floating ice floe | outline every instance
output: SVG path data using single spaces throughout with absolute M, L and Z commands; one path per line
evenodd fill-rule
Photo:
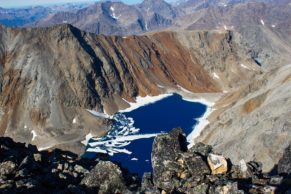
M 111 156 L 118 153 L 130 154 L 132 153 L 131 151 L 126 149 L 125 147 L 127 146 L 133 141 L 140 139 L 152 138 L 160 134 L 161 133 L 151 134 L 139 134 L 137 133 L 141 130 L 139 129 L 134 127 L 134 121 L 131 117 L 127 117 L 123 114 L 117 113 L 119 114 L 114 115 L 113 118 L 116 122 L 111 130 L 103 137 L 99 138 L 95 138 L 90 134 L 87 135 L 85 140 L 82 143 L 89 147 L 85 150 L 88 152 L 91 152 L 107 154 Z
M 131 158 L 132 161 L 138 161 L 138 158 Z

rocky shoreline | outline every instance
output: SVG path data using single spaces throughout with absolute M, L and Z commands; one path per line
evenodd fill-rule
M 106 157 L 102 156 L 95 160 L 89 160 L 81 158 L 70 152 L 64 151 L 57 149 L 39 152 L 35 146 L 16 143 L 11 139 L 6 137 L 0 137 L 0 193 L 77 193 L 155 193 L 164 193 L 210 194 L 267 193 L 291 193 L 290 186 L 291 188 L 291 146 L 287 148 L 283 156 L 276 167 L 271 173 L 262 173 L 262 163 L 253 161 L 249 162 L 241 160 L 239 164 L 232 164 L 230 160 L 212 151 L 212 147 L 198 142 L 193 148 L 187 150 L 186 140 L 182 129 L 177 128 L 172 130 L 169 134 L 160 135 L 156 137 L 153 144 L 152 159 L 153 172 L 144 174 L 143 178 L 138 177 L 110 161 L 106 161 Z

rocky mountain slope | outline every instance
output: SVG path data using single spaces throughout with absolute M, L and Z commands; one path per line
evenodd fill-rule
M 100 193 L 104 194 L 108 193 L 176 193 L 191 194 L 195 193 L 204 194 L 212 194 L 251 193 L 256 194 L 263 193 L 265 194 L 290 192 L 290 162 L 291 153 L 290 147 L 286 149 L 284 155 L 278 164 L 278 168 L 273 171 L 272 175 L 266 173 L 262 173 L 262 167 L 261 163 L 253 161 L 247 163 L 243 160 L 238 163 L 233 163 L 229 160 L 218 154 L 213 152 L 211 146 L 209 146 L 199 143 L 189 150 L 184 146 L 185 142 L 185 138 L 181 129 L 174 129 L 168 134 L 161 135 L 156 138 L 153 145 L 152 160 L 153 172 L 145 173 L 142 179 L 128 172 L 117 165 L 109 161 L 99 160 L 93 161 L 79 158 L 72 153 L 59 150 L 52 150 L 39 152 L 35 146 L 22 144 L 13 142 L 10 138 L 0 138 L 0 150 L 1 154 L 0 165 L 0 193 Z
M 289 145 L 291 136 L 290 125 L 291 105 L 290 101 L 291 87 L 291 65 L 286 65 L 267 73 L 262 78 L 251 84 L 227 95 L 218 101 L 214 108 L 216 109 L 209 118 L 211 124 L 204 129 L 202 134 L 197 141 L 201 141 L 212 144 L 216 148 L 222 151 L 226 156 L 230 157 L 237 162 L 242 158 L 249 160 L 257 159 L 264 162 L 264 171 L 270 170 L 283 154 L 283 150 Z
M 291 0 L 285 0 L 276 1 L 272 0 L 258 0 L 254 1 L 244 0 L 212 0 L 200 1 L 192 0 L 182 1 L 172 5 L 162 0 L 157 1 L 151 0 L 146 0 L 141 3 L 136 5 L 129 5 L 119 2 L 102 1 L 81 9 L 64 9 L 40 8 L 33 11 L 29 9 L 24 11 L 35 13 L 34 24 L 25 24 L 37 27 L 44 27 L 67 23 L 71 24 L 85 31 L 99 34 L 112 35 L 130 35 L 162 30 L 232 30 L 240 33 L 246 42 L 251 46 L 253 58 L 256 58 L 258 63 L 266 68 L 271 68 L 276 64 L 286 64 L 290 62 L 291 50 L 290 30 L 291 22 L 290 18 L 291 8 Z M 0 14 L 0 24 L 2 19 L 4 24 L 20 17 L 11 15 L 7 16 L 4 13 L 9 12 L 9 10 L 4 10 L 0 12 L 4 14 L 3 18 Z M 33 16 L 32 14 L 24 14 L 27 16 L 21 18 Z M 19 10 L 17 13 L 22 14 Z
M 249 44 L 252 48 L 254 52 L 253 55 L 257 58 L 259 63 L 267 68 L 274 66 L 274 64 L 288 64 L 290 60 L 291 47 L 290 34 L 291 30 L 290 27 L 291 21 L 290 16 L 291 10 L 290 1 L 269 1 L 248 1 L 241 3 L 235 3 L 225 4 L 225 6 L 209 6 L 205 8 L 195 9 L 194 4 L 188 1 L 186 5 L 179 5 L 187 14 L 177 19 L 173 27 L 172 28 L 195 30 L 196 29 L 202 29 L 209 30 L 220 29 L 233 30 L 239 32 Z
M 249 83 L 253 77 L 260 76 L 259 68 L 248 52 L 239 34 L 227 31 L 214 32 L 208 31 L 178 32 L 164 32 L 138 36 L 121 37 L 96 35 L 83 32 L 70 25 L 62 25 L 51 28 L 35 29 L 14 29 L 1 27 L 0 31 L 1 53 L 1 93 L 0 97 L 1 113 L 0 131 L 2 135 L 13 137 L 16 141 L 29 142 L 37 145 L 42 149 L 56 145 L 80 142 L 88 132 L 98 136 L 104 134 L 109 128 L 110 120 L 92 116 L 86 109 L 112 114 L 121 109 L 128 107 L 127 101 L 133 102 L 136 96 L 156 95 L 172 90 L 181 90 L 182 87 L 195 93 L 203 93 L 220 92 L 233 89 Z

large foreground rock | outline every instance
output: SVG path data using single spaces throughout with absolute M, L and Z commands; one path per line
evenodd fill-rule
M 83 185 L 93 190 L 94 189 L 100 193 L 108 194 L 119 193 L 125 193 L 127 189 L 126 188 L 125 182 L 122 175 L 122 172 L 119 167 L 111 162 L 107 161 L 101 161 L 89 172 L 91 173 L 87 174 L 81 182 L 81 185 Z
M 75 154 L 57 149 L 49 151 L 38 152 L 35 146 L 27 145 L 13 142 L 10 138 L 0 138 L 0 194 L 28 193 L 31 194 L 49 194 L 53 193 L 62 194 L 109 194 L 120 193 L 125 194 L 129 193 L 162 194 L 241 194 L 245 193 L 258 194 L 263 194 L 284 193 L 291 187 L 290 174 L 290 147 L 287 148 L 282 159 L 278 165 L 278 170 L 280 174 L 272 175 L 262 173 L 262 163 L 253 161 L 247 162 L 241 161 L 239 165 L 234 164 L 230 161 L 217 153 L 213 153 L 212 148 L 199 142 L 188 151 L 182 129 L 173 129 L 169 134 L 164 134 L 155 138 L 152 155 L 153 168 L 153 172 L 145 173 L 142 181 L 135 175 L 129 173 L 117 165 L 109 161 L 89 160 L 78 158 Z M 226 159 L 228 163 L 227 170 L 222 173 L 214 173 L 210 170 L 211 166 L 206 159 L 214 156 L 219 156 L 220 160 L 211 160 L 215 164 L 223 164 Z M 220 167 L 224 165 L 217 165 Z

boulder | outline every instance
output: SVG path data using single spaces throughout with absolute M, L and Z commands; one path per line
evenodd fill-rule
M 1 163 L 0 164 L 0 177 L 10 175 L 16 170 L 17 166 L 18 165 L 11 161 L 6 161 Z
M 167 192 L 171 192 L 178 186 L 176 181 L 174 177 L 178 178 L 176 174 L 182 170 L 182 165 L 176 161 L 180 154 L 187 150 L 186 139 L 181 128 L 177 128 L 172 130 L 169 134 L 165 134 L 157 136 L 154 141 L 153 145 L 152 154 L 153 180 L 154 185 L 159 188 L 164 190 Z
M 127 192 L 126 186 L 122 175 L 122 172 L 119 167 L 115 164 L 111 162 L 107 161 L 101 161 L 89 172 L 91 173 L 87 174 L 82 180 L 80 184 L 90 189 L 96 189 L 96 192 L 104 194 L 123 193 Z
M 262 173 L 262 168 L 263 170 L 262 163 L 260 162 L 255 161 L 251 161 L 247 163 L 248 168 L 251 172 L 252 174 L 257 175 L 258 175 Z
M 238 189 L 238 183 L 236 182 L 228 182 L 224 185 L 220 185 L 216 187 L 213 193 L 214 194 L 244 194 L 244 191 Z M 209 193 L 212 194 L 212 192 Z
M 208 188 L 209 186 L 207 184 L 203 183 L 187 190 L 186 193 L 187 194 L 207 194 Z
M 197 143 L 192 147 L 189 149 L 189 152 L 192 152 L 200 155 L 204 157 L 207 157 L 210 152 L 211 154 L 212 148 L 210 145 L 206 145 L 200 142 Z
M 157 192 L 157 189 L 155 189 L 152 181 L 152 174 L 150 173 L 144 173 L 142 180 L 141 187 L 142 192 L 147 193 L 155 193 L 154 191 L 156 190 Z
M 206 174 L 210 174 L 210 170 L 207 164 L 203 159 L 202 157 L 198 155 L 194 155 L 191 153 L 185 153 L 183 156 L 183 160 L 185 161 L 185 165 L 193 178 L 198 179 L 202 179 Z
M 222 174 L 226 174 L 228 170 L 228 167 L 227 160 L 222 156 L 214 154 L 209 154 L 207 158 L 208 164 L 211 170 L 213 175 Z

